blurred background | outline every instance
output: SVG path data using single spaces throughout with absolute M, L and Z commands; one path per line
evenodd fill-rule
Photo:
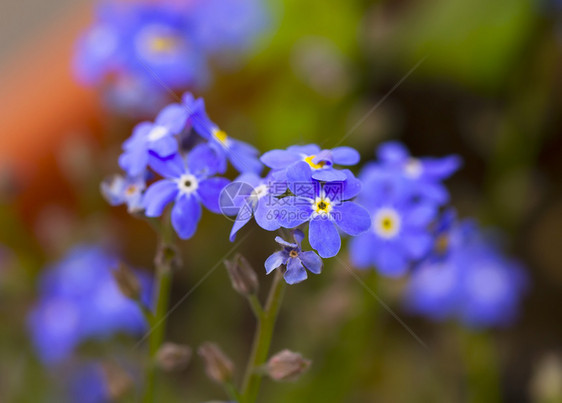
M 483 225 L 503 231 L 506 250 L 527 265 L 531 286 L 516 324 L 508 328 L 473 332 L 453 323 L 435 323 L 404 311 L 400 297 L 405 281 L 384 279 L 369 271 L 358 274 L 427 345 L 426 349 L 334 259 L 326 262 L 324 273 L 288 289 L 271 352 L 289 348 L 313 360 L 310 371 L 297 383 L 279 384 L 264 380 L 260 402 L 562 402 L 562 94 L 562 3 L 556 0 L 403 0 L 397 1 L 267 0 L 267 22 L 241 60 L 211 61 L 205 68 L 210 74 L 204 85 L 184 87 L 205 98 L 209 113 L 227 132 L 264 150 L 314 142 L 328 149 L 347 135 L 344 144 L 359 149 L 363 162 L 373 159 L 376 146 L 386 140 L 400 140 L 417 156 L 458 154 L 464 161 L 462 169 L 447 182 L 460 217 L 477 217 Z M 107 101 L 106 86 L 79 84 L 73 68 L 77 39 L 95 21 L 94 3 L 85 1 L 5 1 L 0 4 L 0 316 L 0 402 L 56 402 L 68 372 L 43 366 L 30 341 L 26 318 L 38 295 L 38 277 L 46 265 L 61 259 L 76 243 L 106 245 L 131 264 L 151 272 L 157 236 L 145 222 L 105 203 L 98 188 L 104 177 L 118 171 L 117 159 L 122 142 L 130 135 L 133 125 L 144 119 L 154 119 L 158 109 L 131 110 Z M 241 377 L 254 329 L 254 319 L 244 300 L 233 291 L 226 272 L 221 266 L 170 315 L 166 339 L 195 347 L 208 340 L 217 341 L 236 363 Z M 196 237 L 180 244 L 183 265 L 174 275 L 171 304 L 180 300 L 232 246 L 228 241 L 231 222 L 205 211 Z M 202 363 L 195 356 L 187 370 L 162 378 L 163 402 L 225 400 L 222 390 L 205 378 Z M 256 267 L 264 291 L 269 280 L 262 271 L 263 262 L 276 244 L 254 227 L 238 249 Z M 116 337 L 99 344 L 82 346 L 83 352 L 111 364 L 117 356 L 135 356 L 135 338 Z M 174 97 L 165 90 L 160 94 L 172 102 Z

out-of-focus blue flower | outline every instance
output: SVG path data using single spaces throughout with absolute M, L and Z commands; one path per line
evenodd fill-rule
M 323 264 L 321 259 L 314 251 L 302 251 L 301 247 L 301 243 L 304 238 L 304 234 L 299 230 L 293 230 L 294 242 L 287 242 L 279 236 L 275 238 L 276 242 L 283 246 L 282 250 L 272 254 L 265 262 L 266 273 L 268 274 L 282 265 L 285 265 L 287 270 L 284 275 L 285 281 L 289 284 L 295 284 L 303 281 L 307 279 L 307 274 L 306 269 L 315 274 L 320 274 L 322 269 Z
M 168 158 L 175 154 L 178 150 L 178 138 L 175 136 L 183 131 L 186 127 L 188 119 L 188 111 L 180 104 L 173 103 L 165 107 L 158 115 L 154 122 L 143 122 L 139 124 L 134 128 L 132 136 L 123 143 L 124 152 L 119 158 L 119 165 L 126 171 L 129 176 L 134 177 L 144 174 L 148 163 L 150 152 L 161 158 Z
M 378 149 L 377 154 L 381 165 L 385 168 L 394 170 L 402 176 L 414 195 L 418 197 L 426 198 L 440 204 L 445 204 L 449 198 L 448 192 L 441 182 L 448 178 L 460 167 L 461 161 L 459 157 L 453 155 L 441 158 L 416 158 L 411 156 L 408 151 L 401 143 L 395 142 L 388 142 L 381 145 Z
M 136 178 L 130 178 L 119 175 L 114 175 L 101 183 L 101 192 L 110 205 L 115 206 L 126 204 L 128 208 L 129 213 L 136 213 L 143 210 L 142 201 L 142 195 L 146 185 L 144 178 L 140 176 Z
M 105 338 L 120 332 L 135 334 L 142 332 L 146 326 L 143 315 L 136 303 L 122 295 L 112 275 L 112 271 L 118 267 L 118 259 L 95 246 L 80 246 L 74 248 L 62 261 L 46 269 L 41 278 L 39 300 L 28 316 L 28 322 L 33 342 L 40 357 L 45 363 L 55 363 L 66 359 L 80 342 L 89 339 Z M 142 286 L 144 303 L 148 306 L 151 286 L 148 277 L 139 275 Z
M 406 294 L 406 304 L 411 311 L 439 320 L 455 317 L 470 327 L 484 327 L 508 325 L 515 319 L 519 309 L 520 301 L 527 287 L 527 279 L 521 264 L 503 255 L 494 243 L 482 235 L 474 223 L 468 220 L 454 225 L 450 232 L 448 242 L 448 252 L 443 259 L 427 259 L 414 270 Z
M 263 0 L 197 0 L 192 9 L 194 36 L 198 42 L 207 53 L 223 53 L 232 54 L 246 51 L 253 45 L 256 40 L 267 28 L 269 20 Z
M 280 225 L 277 220 L 277 216 L 282 202 L 277 197 L 286 190 L 286 184 L 272 182 L 271 177 L 262 178 L 255 174 L 250 173 L 246 174 L 242 174 L 221 193 L 220 200 L 221 209 L 225 214 L 229 208 L 237 211 L 235 221 L 230 234 L 230 241 L 234 240 L 237 232 L 249 222 L 253 216 L 258 225 L 262 228 L 268 231 L 273 231 L 279 229 Z
M 183 239 L 190 239 L 194 234 L 201 216 L 201 203 L 212 212 L 220 213 L 219 200 L 220 191 L 230 182 L 225 178 L 212 176 L 217 173 L 218 166 L 216 153 L 207 144 L 200 144 L 191 151 L 184 160 L 178 153 L 166 160 L 162 160 L 156 157 L 151 158 L 150 167 L 159 174 L 165 178 L 154 183 L 148 188 L 144 195 L 143 203 L 147 217 L 157 217 L 161 215 L 164 209 L 169 203 L 174 202 L 171 215 L 172 224 L 179 237 Z
M 307 169 L 308 163 L 301 161 L 296 169 L 287 172 L 287 178 L 290 189 L 293 195 L 282 199 L 284 204 L 281 208 L 278 218 L 280 225 L 287 228 L 293 228 L 309 221 L 309 241 L 312 248 L 316 250 L 321 257 L 326 258 L 333 257 L 339 252 L 341 245 L 340 235 L 337 228 L 350 235 L 356 236 L 368 230 L 371 225 L 369 214 L 363 207 L 349 200 L 357 196 L 361 189 L 361 182 L 348 170 L 342 170 L 346 177 L 345 181 L 322 183 L 310 178 Z
M 176 89 L 196 84 L 205 74 L 205 64 L 204 53 L 194 38 L 189 14 L 168 4 L 162 3 L 132 2 L 127 3 L 105 3 L 99 6 L 96 20 L 93 25 L 78 41 L 74 62 L 77 77 L 86 84 L 97 84 L 113 75 L 130 74 L 148 77 L 153 76 L 154 86 L 164 85 Z
M 197 100 L 197 106 L 191 115 L 190 121 L 195 131 L 202 137 L 207 140 L 209 145 L 215 150 L 220 159 L 219 172 L 223 173 L 227 167 L 226 161 L 228 160 L 239 173 L 253 173 L 258 174 L 264 169 L 258 158 L 260 152 L 252 146 L 244 142 L 234 139 L 230 137 L 214 123 L 209 118 L 205 110 L 204 100 Z M 186 94 L 183 99 L 192 100 L 191 94 Z
M 356 164 L 360 161 L 360 156 L 358 152 L 352 148 L 348 147 L 338 147 L 331 150 L 321 150 L 315 143 L 303 146 L 292 146 L 284 150 L 272 150 L 263 154 L 260 160 L 268 167 L 275 171 L 274 176 L 278 179 L 283 179 L 287 175 L 300 175 L 292 171 L 299 170 L 305 170 L 309 178 L 321 181 L 342 181 L 346 180 L 346 175 L 341 171 L 334 168 L 334 165 L 351 166 Z M 299 162 L 306 161 L 306 166 Z
M 372 225 L 369 231 L 353 239 L 350 244 L 350 253 L 352 262 L 359 268 L 375 267 L 381 273 L 385 275 L 395 277 L 403 275 L 417 261 L 424 257 L 430 250 L 433 244 L 433 238 L 428 226 L 437 218 L 438 210 L 433 203 L 428 203 L 425 199 L 414 200 L 408 182 L 395 172 L 378 166 L 368 168 L 360 177 L 363 183 L 363 190 L 356 201 L 368 210 L 371 216 Z

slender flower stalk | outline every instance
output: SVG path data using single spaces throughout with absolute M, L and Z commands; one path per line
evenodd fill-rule
M 168 309 L 171 286 L 172 272 L 172 265 L 175 258 L 175 253 L 171 245 L 171 240 L 172 236 L 171 229 L 168 223 L 171 221 L 165 217 L 159 229 L 160 240 L 156 260 L 155 258 L 156 271 L 154 291 L 153 299 L 154 303 L 154 313 L 152 323 L 150 323 L 149 346 L 149 361 L 146 368 L 145 387 L 143 402 L 147 403 L 151 403 L 155 401 L 156 382 L 157 374 L 157 363 L 156 358 L 164 339 L 166 323 L 166 314 Z
M 258 322 L 253 344 L 251 355 L 247 366 L 242 389 L 240 403 L 254 403 L 257 398 L 262 376 L 257 370 L 266 363 L 268 354 L 277 317 L 282 301 L 284 292 L 285 284 L 282 271 L 276 270 L 264 310 L 258 317 Z

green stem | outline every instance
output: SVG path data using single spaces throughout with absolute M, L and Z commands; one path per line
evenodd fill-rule
M 468 388 L 468 402 L 498 402 L 501 400 L 500 385 L 497 351 L 494 345 L 494 341 L 489 334 L 476 332 L 465 329 L 460 329 L 459 332 L 460 345 L 462 352 L 465 367 L 466 381 Z
M 277 317 L 282 300 L 285 283 L 283 279 L 283 275 L 282 271 L 278 269 L 275 273 L 265 308 L 259 318 L 253 343 L 252 352 L 247 366 L 242 390 L 240 403 L 255 403 L 259 390 L 262 375 L 257 370 L 266 363 L 268 354 Z
M 224 384 L 225 389 L 230 399 L 232 399 L 236 402 L 240 402 L 242 398 L 240 394 L 237 390 L 235 386 L 230 382 L 228 382 Z
M 149 361 L 147 365 L 145 382 L 146 382 L 143 402 L 148 403 L 152 403 L 155 401 L 156 381 L 157 375 L 156 356 L 163 342 L 165 333 L 167 313 L 171 288 L 173 253 L 169 247 L 171 243 L 171 236 L 170 229 L 163 225 L 160 230 L 161 237 L 159 247 L 159 256 L 156 260 L 156 278 L 153 297 L 153 301 L 155 301 L 155 310 L 152 318 L 149 339 Z

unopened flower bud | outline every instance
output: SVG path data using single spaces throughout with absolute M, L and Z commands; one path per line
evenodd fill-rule
M 130 392 L 134 384 L 133 380 L 130 374 L 118 365 L 111 362 L 104 362 L 102 365 L 105 377 L 109 395 L 112 401 L 121 399 L 129 392 Z
M 267 363 L 267 373 L 274 381 L 292 381 L 296 380 L 310 367 L 311 361 L 303 358 L 301 354 L 292 352 L 288 350 L 284 350 L 271 357 Z
M 206 342 L 199 348 L 198 353 L 204 359 L 206 373 L 209 378 L 220 383 L 224 383 L 231 380 L 234 369 L 234 365 L 232 362 L 215 343 Z
M 246 259 L 238 253 L 233 260 L 225 260 L 225 265 L 232 283 L 234 289 L 239 293 L 243 295 L 251 295 L 257 293 L 259 285 L 258 279 L 256 273 Z
M 168 372 L 176 371 L 180 371 L 186 368 L 188 364 L 192 354 L 190 347 L 186 345 L 181 345 L 168 342 L 162 345 L 156 356 L 156 362 L 158 363 L 159 367 Z
M 139 280 L 133 270 L 128 266 L 122 263 L 120 263 L 117 269 L 112 272 L 114 278 L 122 294 L 127 297 L 135 300 L 139 300 L 141 295 L 141 285 Z

